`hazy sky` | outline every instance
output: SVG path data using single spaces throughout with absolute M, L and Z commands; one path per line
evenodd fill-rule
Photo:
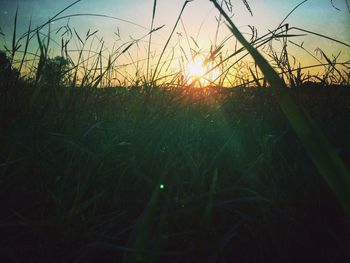
M 335 35 L 344 34 L 343 28 L 350 23 L 349 17 L 349 13 L 346 6 L 346 0 L 334 0 L 333 4 L 341 10 L 339 11 L 332 7 L 330 0 L 309 0 L 290 17 L 289 22 L 294 25 L 307 27 L 313 29 L 323 30 L 323 33 L 331 33 Z M 153 0 L 83 0 L 64 14 L 80 13 L 96 13 L 114 16 L 130 20 L 144 25 L 149 23 L 152 11 Z M 255 24 L 263 29 L 272 28 L 294 7 L 303 0 L 290 0 L 286 1 L 278 0 L 248 0 L 255 17 L 250 17 L 241 0 L 232 0 L 237 24 Z M 20 22 L 25 25 L 30 17 L 33 17 L 34 24 L 42 22 L 53 16 L 57 12 L 68 5 L 75 0 L 0 0 L 1 19 L 0 22 L 3 29 L 12 24 L 15 8 L 19 5 Z M 196 30 L 195 26 L 197 26 L 213 8 L 212 4 L 207 0 L 196 0 L 189 4 L 183 18 L 187 22 L 188 26 Z M 158 0 L 157 20 L 159 24 L 167 23 L 171 27 L 184 1 L 185 0 Z M 100 18 L 93 21 L 97 27 L 101 25 L 111 24 L 111 21 L 100 21 Z M 211 16 L 215 15 L 216 11 L 212 11 Z M 114 26 L 119 24 L 113 21 Z
M 290 25 L 317 32 L 350 44 L 350 14 L 346 4 L 346 0 L 333 0 L 334 5 L 340 10 L 333 8 L 330 0 L 308 0 L 289 17 L 287 21 Z M 73 0 L 0 0 L 0 26 L 6 37 L 6 42 L 9 43 L 13 29 L 13 20 L 16 7 L 19 6 L 19 33 L 24 33 L 32 16 L 32 25 L 39 25 L 70 4 L 74 2 Z M 234 15 L 233 19 L 243 32 L 249 32 L 248 24 L 256 27 L 260 35 L 275 28 L 281 21 L 295 6 L 303 0 L 248 0 L 254 15 L 252 18 L 241 0 L 231 0 L 234 6 Z M 93 13 L 108 15 L 131 21 L 147 28 L 150 24 L 153 4 L 153 0 L 83 0 L 76 5 L 62 14 Z M 183 21 L 187 34 L 194 37 L 203 48 L 208 48 L 214 38 L 216 25 L 215 18 L 218 14 L 209 0 L 195 0 L 187 6 L 183 15 Z M 99 30 L 99 36 L 104 38 L 108 46 L 115 42 L 116 36 L 112 33 L 119 30 L 122 39 L 126 41 L 131 38 L 137 38 L 147 33 L 147 29 L 120 21 L 105 18 L 87 17 L 75 17 L 70 20 L 70 25 L 83 35 L 88 29 Z M 153 47 L 161 49 L 170 33 L 185 0 L 158 0 L 158 4 L 155 23 L 155 27 L 165 25 L 165 27 L 154 36 Z M 326 49 L 331 53 L 336 54 L 339 50 L 343 51 L 345 58 L 350 59 L 349 48 L 329 42 L 319 38 L 305 37 L 295 41 L 299 43 L 305 42 L 305 46 L 312 51 L 319 47 Z M 227 36 L 230 32 L 223 26 L 220 32 L 221 37 Z M 181 24 L 176 31 L 184 35 L 184 29 Z M 52 29 L 58 28 L 62 23 L 52 24 Z M 174 40 L 178 39 L 176 34 Z M 4 41 L 3 37 L 0 43 Z

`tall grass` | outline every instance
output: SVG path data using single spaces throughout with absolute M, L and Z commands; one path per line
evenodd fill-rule
M 317 34 L 281 24 L 274 30 L 258 38 L 253 26 L 250 43 L 245 39 L 224 11 L 222 7 L 233 8 L 230 1 L 213 2 L 230 27 L 231 34 L 218 43 L 214 42 L 208 50 L 202 50 L 196 38 L 188 34 L 182 19 L 189 1 L 185 1 L 170 33 L 157 56 L 151 55 L 156 46 L 151 35 L 162 32 L 163 26 L 155 27 L 158 1 L 154 1 L 150 29 L 139 25 L 145 32 L 140 38 L 123 41 L 119 38 L 112 50 L 108 50 L 98 31 L 80 32 L 68 23 L 54 31 L 49 22 L 85 15 L 116 19 L 120 18 L 94 14 L 62 15 L 76 1 L 42 25 L 35 27 L 30 22 L 26 32 L 19 38 L 17 26 L 20 15 L 16 11 L 11 45 L 2 54 L 6 65 L 0 72 L 1 112 L 0 143 L 0 201 L 0 228 L 5 231 L 0 240 L 0 258 L 5 261 L 66 262 L 218 262 L 222 261 L 253 262 L 269 261 L 290 262 L 307 260 L 338 262 L 349 258 L 349 218 L 342 213 L 349 208 L 348 173 L 338 155 L 348 164 L 350 146 L 347 139 L 349 131 L 349 65 L 320 51 L 325 61 L 303 67 L 291 62 L 287 44 L 306 33 Z M 208 70 L 202 77 L 207 81 L 196 86 L 185 73 L 185 65 L 197 55 L 203 56 Z M 129 57 L 137 75 L 129 74 L 118 61 L 123 56 Z M 187 44 L 170 44 L 181 24 Z M 133 53 L 144 42 L 147 53 L 142 59 L 134 59 Z M 306 72 L 309 66 L 324 68 L 324 75 L 311 75 Z M 230 49 L 226 46 L 233 35 L 243 45 Z M 282 41 L 281 55 L 272 45 L 275 41 Z M 208 76 L 218 68 L 220 73 L 215 80 Z M 56 57 L 51 53 L 57 45 L 61 56 Z M 327 134 L 337 149 L 337 154 L 323 133 Z M 38 43 L 37 51 L 29 50 L 34 41 Z M 254 64 L 244 61 L 250 54 L 254 59 Z M 174 72 L 170 67 L 176 61 L 180 66 Z M 243 1 L 249 12 L 253 12 L 247 1 Z M 266 50 L 267 61 L 258 50 Z M 302 50 L 311 54 L 305 47 L 294 42 Z M 55 34 L 60 37 L 56 44 Z M 50 76 L 54 71 L 57 78 Z
M 287 86 L 265 59 L 243 36 L 235 25 L 223 9 L 215 0 L 210 0 L 223 16 L 229 24 L 232 32 L 238 40 L 249 52 L 271 86 L 278 102 L 289 121 L 302 142 L 305 148 L 319 171 L 336 195 L 346 211 L 350 216 L 350 176 L 349 172 L 327 139 L 315 123 L 301 107 L 297 103 L 294 99 L 288 92 Z

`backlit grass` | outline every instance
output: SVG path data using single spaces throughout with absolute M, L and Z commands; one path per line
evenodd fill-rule
M 266 35 L 246 41 L 221 8 L 225 2 L 216 6 L 231 26 L 232 32 L 243 45 L 232 52 L 223 53 L 225 42 L 197 54 L 204 59 L 191 68 L 197 57 L 184 51 L 180 60 L 185 61 L 176 72 L 170 72 L 170 63 L 177 59 L 169 45 L 189 1 L 185 2 L 171 32 L 157 58 L 152 56 L 152 34 L 161 32 L 162 27 L 155 28 L 154 20 L 157 14 L 157 1 L 154 1 L 151 28 L 144 36 L 148 51 L 143 71 L 136 60 L 132 65 L 137 69 L 134 76 L 120 75 L 118 58 L 128 54 L 141 39 L 123 43 L 106 57 L 102 41 L 92 48 L 97 31 L 90 31 L 86 35 L 66 25 L 59 30 L 66 32 L 62 36 L 61 56 L 53 57 L 50 52 L 51 39 L 50 22 L 56 21 L 65 9 L 41 27 L 34 30 L 30 24 L 27 32 L 18 38 L 16 25 L 18 17 L 16 12 L 11 46 L 0 53 L 0 194 L 1 262 L 346 262 L 350 257 L 350 235 L 348 177 L 350 166 L 350 119 L 349 64 L 330 57 L 321 50 L 324 63 L 302 67 L 291 63 L 286 45 L 279 57 L 273 47 L 261 57 L 263 47 L 281 38 L 283 43 L 299 36 L 284 25 Z M 79 45 L 78 56 L 72 56 L 68 47 L 73 38 Z M 310 75 L 306 70 L 315 66 L 323 68 L 323 75 Z M 30 50 L 31 40 L 38 43 L 37 53 Z M 257 65 L 244 62 L 250 53 Z M 193 46 L 199 45 L 191 36 L 186 36 Z M 248 2 L 242 2 L 252 12 Z M 321 35 L 329 41 L 338 41 Z

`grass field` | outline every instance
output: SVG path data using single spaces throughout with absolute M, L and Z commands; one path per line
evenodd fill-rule
M 1 52 L 0 85 L 0 262 L 347 262 L 350 258 L 350 218 L 347 212 L 350 196 L 346 190 L 350 165 L 350 86 L 348 62 L 337 67 L 336 60 L 326 59 L 328 71 L 322 76 L 307 76 L 285 64 L 289 71 L 283 77 L 288 80 L 289 87 L 279 87 L 288 95 L 289 101 L 276 90 L 274 76 L 254 52 L 250 52 L 261 72 L 250 70 L 253 80 L 247 79 L 237 87 L 185 85 L 178 77 L 170 84 L 142 81 L 122 86 L 100 87 L 112 66 L 109 60 L 104 73 L 88 71 L 79 81 L 77 67 L 67 60 L 51 59 L 48 54 L 48 43 L 34 31 L 39 43 L 39 53 L 32 77 L 23 77 L 21 73 L 24 57 L 15 62 L 17 40 L 13 40 L 13 53 Z M 290 104 L 314 121 L 310 127 L 326 137 L 303 138 L 304 119 L 289 108 Z M 321 152 L 313 143 L 323 145 L 324 141 L 332 146 L 329 152 Z M 337 158 L 328 160 L 334 151 Z M 253 47 L 242 45 L 248 52 Z M 329 175 L 334 176 L 335 181 L 329 180 Z M 330 165 L 318 164 L 322 160 Z

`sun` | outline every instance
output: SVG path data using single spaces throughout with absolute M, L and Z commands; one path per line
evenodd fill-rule
M 205 65 L 204 64 L 205 59 L 204 58 L 200 56 L 196 56 L 188 65 L 187 68 L 187 72 L 186 72 L 188 77 L 194 80 L 197 80 L 201 78 L 207 71 L 207 69 Z
M 186 79 L 187 79 L 187 83 L 192 85 L 195 86 L 203 86 L 208 85 L 218 77 L 219 75 L 218 69 L 212 69 L 213 65 L 210 61 L 209 63 L 204 55 L 196 55 L 187 65 L 185 69 Z

